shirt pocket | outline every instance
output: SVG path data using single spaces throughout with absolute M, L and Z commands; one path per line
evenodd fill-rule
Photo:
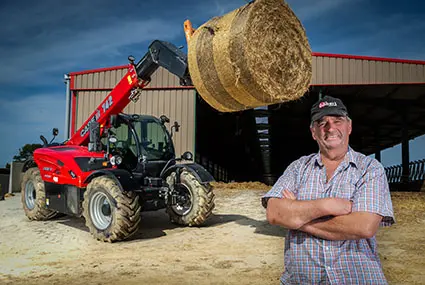
M 301 186 L 297 194 L 297 200 L 316 200 L 322 198 L 321 195 L 322 189 L 320 185 L 321 184 L 318 184 L 314 186 L 308 185 L 307 183 L 302 185 Z
M 300 181 L 297 186 L 297 200 L 315 200 L 321 198 L 321 194 L 323 191 L 323 187 L 320 181 L 320 177 L 321 173 L 320 171 L 313 171 L 312 169 L 308 169 L 302 173 Z

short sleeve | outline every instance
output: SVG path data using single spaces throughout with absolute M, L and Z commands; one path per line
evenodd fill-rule
M 299 170 L 300 166 L 300 161 L 298 160 L 291 163 L 284 172 L 279 178 L 272 188 L 262 197 L 262 204 L 264 208 L 267 208 L 268 199 L 273 198 L 282 198 L 282 191 L 285 189 L 290 191 L 296 195 L 296 183 Z
M 392 204 L 387 178 L 383 167 L 377 160 L 373 160 L 367 169 L 361 180 L 353 199 L 352 212 L 370 212 L 378 214 L 383 217 L 381 224 L 383 226 L 389 226 L 395 223 Z

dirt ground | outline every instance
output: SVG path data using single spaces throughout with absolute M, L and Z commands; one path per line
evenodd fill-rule
M 30 222 L 25 216 L 20 203 L 20 194 L 0 202 L 0 284 L 65 284 L 69 285 L 84 284 L 262 284 L 279 284 L 278 280 L 283 268 L 283 256 L 285 229 L 269 225 L 265 220 L 265 211 L 260 205 L 260 196 L 266 192 L 265 188 L 247 189 L 223 185 L 227 189 L 216 188 L 216 207 L 212 216 L 204 227 L 196 228 L 183 228 L 172 225 L 164 211 L 143 213 L 141 230 L 131 240 L 112 244 L 99 242 L 93 239 L 84 225 L 84 219 L 64 217 L 44 222 Z M 390 284 L 425 284 L 425 193 L 392 193 L 397 222 L 393 227 L 380 229 L 378 236 L 379 250 L 385 273 Z

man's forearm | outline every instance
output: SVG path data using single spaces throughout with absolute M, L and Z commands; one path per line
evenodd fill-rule
M 297 229 L 309 222 L 318 218 L 329 215 L 329 214 L 324 204 L 322 199 L 316 200 L 302 201 L 287 199 L 272 198 L 268 201 L 267 210 L 267 219 L 271 224 L 280 225 L 290 229 Z
M 376 214 L 363 212 L 356 212 L 346 215 L 338 216 L 327 219 L 317 219 L 306 224 L 299 228 L 299 230 L 323 239 L 332 240 L 354 240 L 366 238 L 369 238 L 375 235 L 382 217 Z

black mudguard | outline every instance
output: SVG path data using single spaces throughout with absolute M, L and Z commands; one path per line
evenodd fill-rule
M 129 191 L 135 190 L 140 188 L 138 184 L 134 181 L 132 174 L 126 170 L 122 169 L 100 169 L 102 170 L 97 170 L 92 173 L 88 176 L 84 182 L 89 184 L 91 180 L 95 178 L 103 175 L 114 176 L 119 182 L 124 190 Z
M 23 166 L 22 168 L 22 172 L 25 173 L 28 169 L 33 167 L 37 167 L 37 165 L 33 159 L 32 155 L 31 157 L 30 157 L 25 161 Z
M 191 163 L 189 164 L 177 164 L 171 167 L 165 171 L 162 178 L 164 179 L 168 176 L 173 172 L 175 172 L 178 168 L 182 168 L 187 170 L 191 173 L 197 178 L 200 183 L 205 183 L 214 182 L 215 180 L 213 176 L 202 166 L 196 163 Z

